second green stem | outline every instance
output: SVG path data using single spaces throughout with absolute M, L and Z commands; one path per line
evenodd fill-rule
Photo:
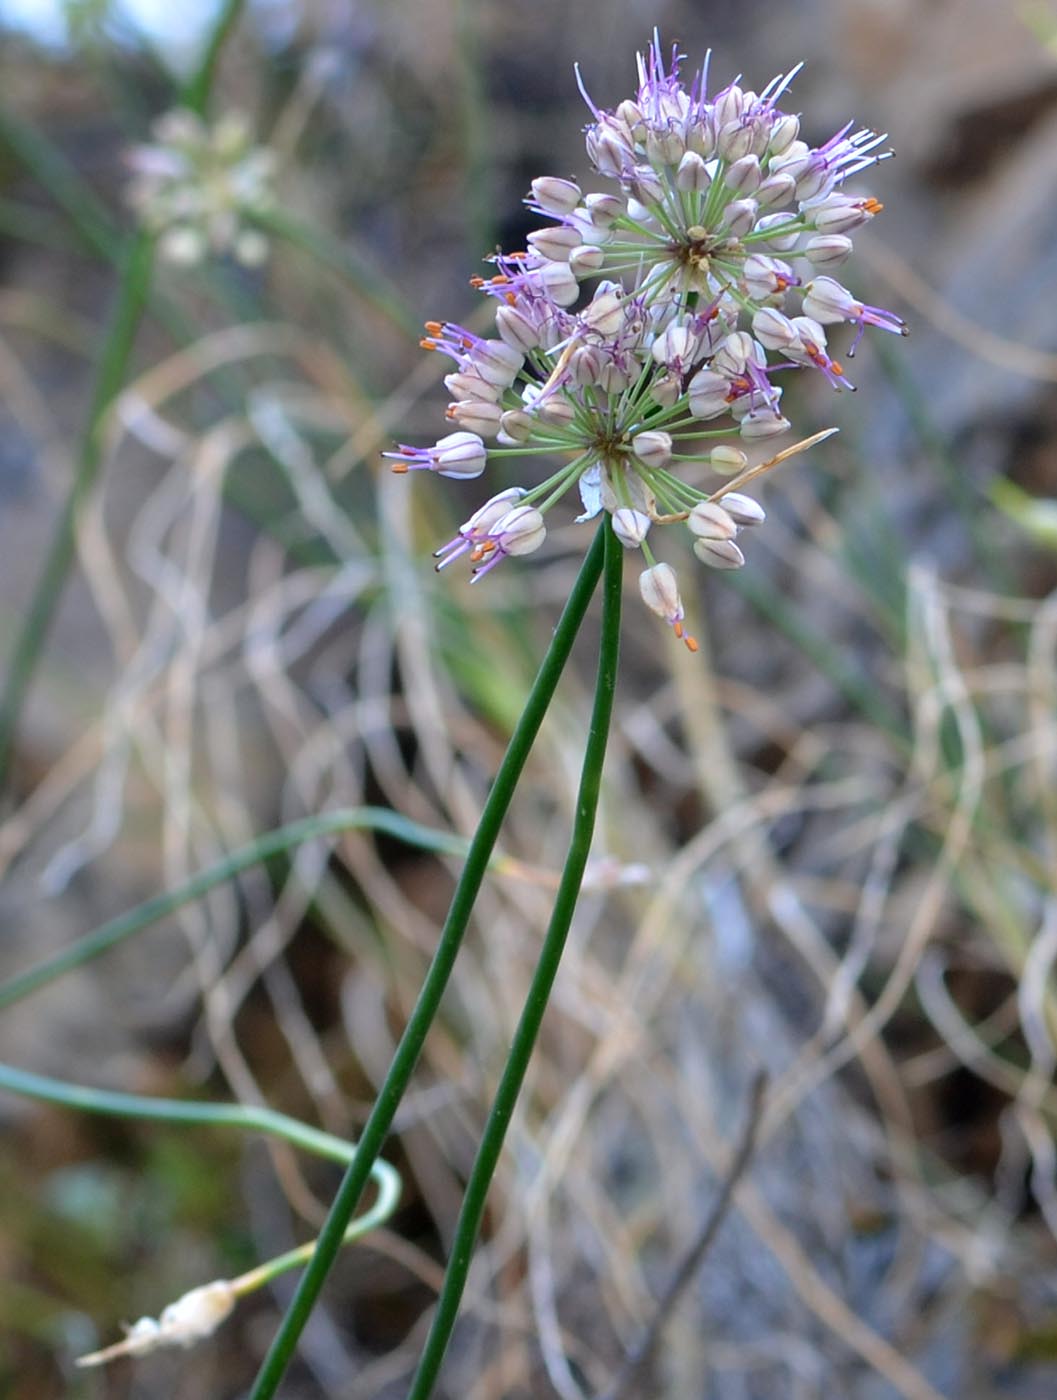
M 271 1400 L 277 1390 L 342 1242 L 349 1222 L 367 1182 L 373 1162 L 380 1153 L 443 997 L 500 829 L 536 735 L 546 713 L 600 577 L 607 543 L 613 536 L 601 526 L 578 575 L 485 804 L 431 964 L 385 1080 L 361 1134 L 356 1154 L 337 1192 L 315 1250 L 251 1391 L 250 1400 Z
M 577 903 L 593 835 L 615 691 L 620 631 L 622 551 L 607 518 L 602 632 L 594 704 L 587 740 L 569 850 L 544 943 L 464 1195 L 449 1262 L 435 1315 L 407 1400 L 427 1400 L 431 1396 L 456 1320 L 494 1174 L 549 1000 Z

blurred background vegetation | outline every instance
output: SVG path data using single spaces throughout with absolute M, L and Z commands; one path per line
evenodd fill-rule
M 573 62 L 603 106 L 628 95 L 651 28 L 755 87 L 804 58 L 791 103 L 815 142 L 852 117 L 889 133 L 898 158 L 869 174 L 885 214 L 857 238 L 856 292 L 907 317 L 910 342 L 862 345 L 854 397 L 798 387 L 797 428 L 843 432 L 768 484 L 768 521 L 741 576 L 679 570 L 700 656 L 691 659 L 644 610 L 629 605 L 617 715 L 592 875 L 500 1179 L 445 1384 L 461 1400 L 600 1395 L 709 1206 L 759 1068 L 772 1079 L 754 1165 L 712 1254 L 670 1324 L 653 1394 L 688 1397 L 1045 1397 L 1057 1383 L 1057 1002 L 1057 240 L 1057 8 L 991 0 L 616 0 L 507 6 L 492 0 L 257 0 L 232 34 L 216 79 L 213 113 L 240 111 L 278 156 L 280 205 L 265 266 L 158 267 L 122 393 L 105 421 L 99 479 L 79 518 L 77 559 L 17 730 L 0 838 L 0 964 L 6 977 L 281 821 L 363 801 L 468 834 L 586 541 L 570 519 L 544 553 L 477 586 L 431 572 L 429 554 L 480 501 L 477 484 L 391 478 L 377 456 L 394 439 L 431 443 L 442 430 L 441 363 L 416 347 L 422 320 L 479 315 L 468 280 L 494 246 L 520 247 L 531 223 L 520 202 L 535 174 L 587 177 Z M 349 1136 L 362 1121 L 426 966 L 451 885 L 453 863 L 362 833 L 315 843 L 247 874 L 124 947 L 0 1014 L 0 1059 L 47 1074 L 136 1092 L 262 1101 Z M 313 1233 L 336 1182 L 335 1170 L 220 1133 L 87 1119 L 3 1096 L 0 1110 L 0 1393 L 19 1399 L 243 1395 L 292 1286 L 281 1280 L 196 1351 L 78 1374 L 72 1360 L 201 1281 L 235 1273 Z M 0 0 L 0 643 L 9 658 L 72 478 L 127 229 L 126 151 L 170 105 L 217 10 L 211 0 Z M 593 636 L 590 627 L 515 802 L 496 872 L 389 1153 L 407 1182 L 397 1219 L 341 1258 L 284 1395 L 398 1400 L 422 1338 L 466 1173 L 532 966 L 562 858 L 582 741 Z

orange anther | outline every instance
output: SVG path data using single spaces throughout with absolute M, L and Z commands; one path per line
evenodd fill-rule
M 419 340 L 420 347 L 426 350 L 432 351 L 437 349 L 436 342 L 430 338 L 425 337 Z
M 883 203 L 873 197 L 869 197 L 862 202 L 862 207 L 864 211 L 874 215 L 882 211 L 884 207 Z
M 405 474 L 408 472 L 409 468 L 408 464 L 403 462 L 397 462 L 392 465 L 391 471 L 397 474 Z
M 692 653 L 698 653 L 699 647 L 696 639 L 689 635 L 686 635 L 683 639 L 687 649 Z
M 831 360 L 830 367 L 834 373 L 840 376 L 844 374 L 843 364 L 835 360 Z
M 511 306 L 515 306 L 518 298 L 514 292 L 508 292 L 504 294 L 504 301 Z
M 434 320 L 424 322 L 424 328 L 430 336 L 437 336 L 443 333 L 443 324 Z

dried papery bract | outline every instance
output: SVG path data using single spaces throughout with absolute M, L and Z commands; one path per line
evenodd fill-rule
M 677 50 L 667 60 L 657 36 L 639 60 L 635 97 L 603 111 L 580 84 L 592 118 L 586 133 L 587 154 L 598 174 L 617 183 L 615 192 L 585 192 L 574 179 L 544 175 L 533 181 L 526 204 L 551 223 L 529 236 L 527 250 L 492 257 L 493 273 L 471 281 L 496 303 L 496 341 L 451 323 L 429 322 L 424 347 L 452 356 L 448 418 L 462 430 L 429 448 L 399 447 L 395 470 L 423 467 L 451 475 L 472 475 L 488 461 L 532 448 L 562 464 L 544 480 L 520 490 L 518 509 L 534 526 L 514 548 L 493 533 L 500 519 L 474 519 L 437 552 L 444 565 L 467 552 L 477 575 L 543 541 L 542 518 L 571 488 L 579 488 L 583 521 L 608 510 L 622 545 L 641 549 L 647 563 L 644 598 L 681 633 L 681 610 L 654 606 L 676 586 L 659 567 L 647 536 L 650 525 L 689 522 L 696 557 L 710 566 L 729 570 L 745 562 L 733 535 L 764 517 L 751 503 L 727 512 L 727 535 L 702 534 L 708 512 L 693 512 L 711 497 L 680 477 L 681 462 L 706 463 L 719 475 L 743 482 L 756 473 L 744 448 L 785 436 L 793 426 L 782 411 L 783 381 L 799 368 L 817 371 L 837 392 L 855 388 L 828 344 L 828 326 L 855 326 L 851 356 L 867 325 L 903 335 L 905 324 L 890 312 L 860 302 L 832 276 L 854 251 L 850 235 L 883 208 L 873 196 L 848 192 L 844 182 L 886 158 L 882 135 L 849 123 L 817 148 L 800 139 L 799 117 L 778 108 L 798 67 L 755 92 L 733 82 L 710 95 L 706 66 L 684 84 Z M 454 471 L 444 471 L 453 437 L 469 437 Z M 764 469 L 792 454 L 770 458 Z
M 177 1346 L 187 1348 L 209 1337 L 232 1312 L 238 1297 L 237 1287 L 228 1281 L 218 1280 L 192 1289 L 165 1308 L 158 1319 L 144 1317 L 129 1327 L 125 1339 L 99 1351 L 78 1358 L 76 1365 L 84 1368 L 98 1366 L 125 1356 L 139 1357 L 160 1349 Z

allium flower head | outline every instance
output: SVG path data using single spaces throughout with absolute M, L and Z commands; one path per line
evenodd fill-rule
M 153 144 L 134 147 L 127 157 L 132 173 L 127 199 L 146 228 L 158 235 L 159 254 L 173 262 L 195 264 L 210 254 L 230 254 L 247 266 L 259 265 L 268 254 L 267 239 L 253 224 L 254 216 L 266 213 L 273 203 L 274 156 L 271 151 L 253 145 L 249 126 L 240 114 L 227 115 L 211 127 L 189 109 L 174 109 L 156 120 L 152 128 Z
M 707 64 L 684 84 L 677 50 L 666 60 L 658 37 L 638 60 L 637 93 L 608 111 L 597 106 L 576 74 L 592 117 L 585 130 L 588 160 L 614 187 L 585 194 L 575 179 L 545 175 L 533 181 L 526 204 L 550 222 L 529 237 L 526 250 L 492 256 L 493 273 L 470 280 L 496 303 L 495 338 L 481 337 L 453 323 L 429 322 L 423 347 L 451 356 L 449 421 L 458 429 L 430 448 L 400 447 L 396 469 L 424 468 L 450 475 L 476 475 L 493 458 L 534 451 L 562 463 L 544 482 L 491 498 L 437 554 L 440 569 L 466 553 L 477 579 L 509 554 L 534 552 L 544 540 L 546 513 L 575 485 L 586 521 L 606 509 L 620 543 L 645 555 L 641 597 L 689 645 L 675 573 L 651 553 L 652 525 L 684 524 L 698 560 L 725 570 L 745 563 L 735 536 L 765 518 L 760 507 L 737 489 L 769 467 L 829 434 L 820 434 L 752 467 L 746 449 L 791 431 L 782 409 L 783 379 L 799 369 L 815 370 L 836 392 L 855 388 L 829 346 L 829 334 L 845 322 L 856 329 L 849 357 L 868 326 L 904 335 L 906 327 L 894 314 L 859 301 L 832 275 L 852 254 L 851 233 L 882 210 L 875 198 L 846 191 L 844 182 L 888 156 L 882 135 L 848 124 L 817 148 L 800 139 L 799 118 L 778 108 L 799 68 L 772 80 L 759 94 L 733 82 L 710 95 Z M 690 483 L 709 470 L 727 479 L 710 493 Z

